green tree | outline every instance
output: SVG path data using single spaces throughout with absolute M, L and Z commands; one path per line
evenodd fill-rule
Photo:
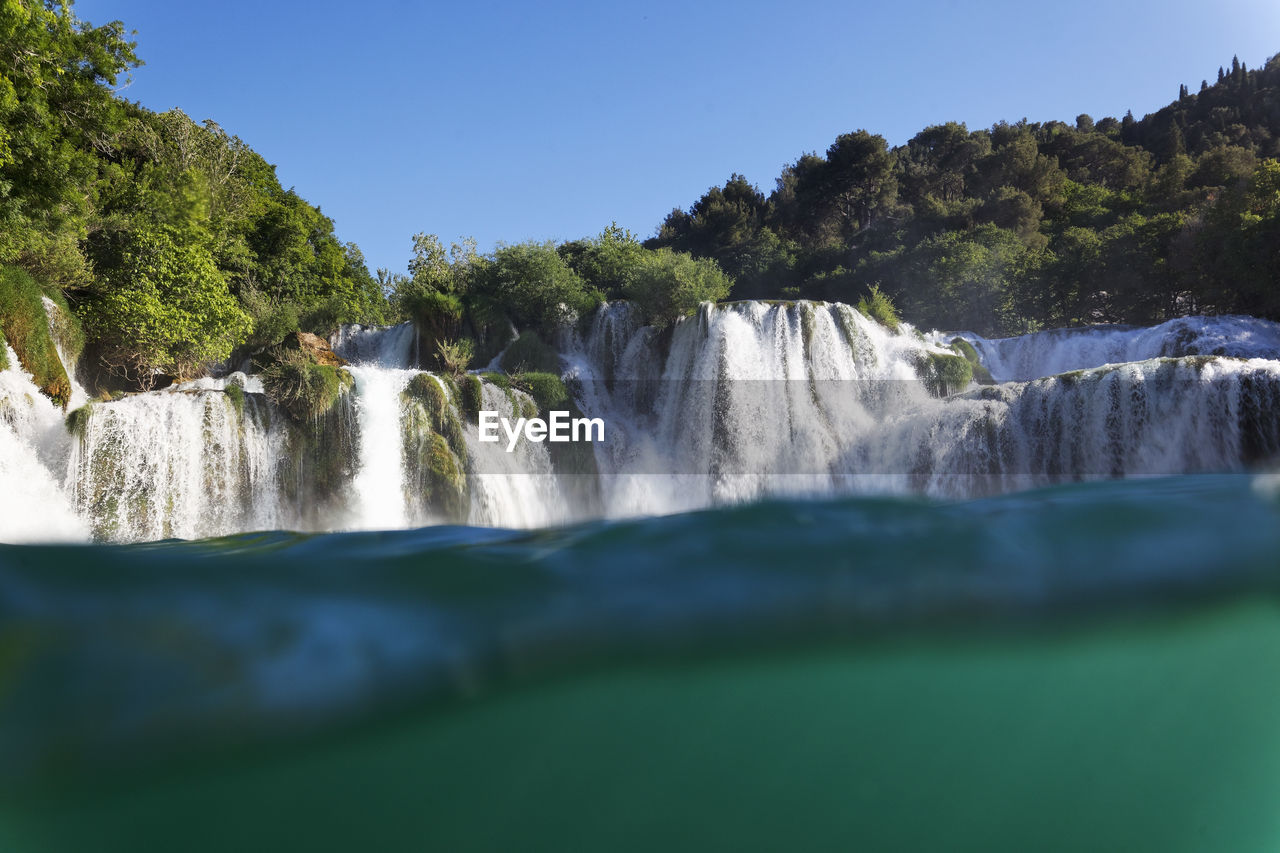
M 108 149 L 123 112 L 110 88 L 122 73 L 139 63 L 119 21 L 96 27 L 79 20 L 65 1 L 5 0 L 0 3 L 0 262 L 16 262 L 46 281 L 61 285 L 84 285 L 90 278 L 76 242 L 84 236 L 98 167 L 97 152 Z
M 107 369 L 119 377 L 144 388 L 151 387 L 159 373 L 184 379 L 198 374 L 210 363 L 225 359 L 249 332 L 250 320 L 227 288 L 226 280 L 213 261 L 211 251 L 198 238 L 166 226 L 148 226 L 133 232 L 122 250 L 119 264 L 82 305 L 81 311 L 89 342 Z
M 662 327 L 694 312 L 702 302 L 723 300 L 728 296 L 733 282 L 712 259 L 698 258 L 664 248 L 647 253 L 645 260 L 628 285 L 625 295 L 636 303 L 650 323 Z

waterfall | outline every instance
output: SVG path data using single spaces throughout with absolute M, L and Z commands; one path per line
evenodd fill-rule
M 1180 318 L 1149 328 L 1137 328 L 1121 326 L 1050 330 L 1012 338 L 989 340 L 965 331 L 959 334 L 971 342 L 997 381 L 1022 381 L 1109 364 L 1140 361 L 1154 358 L 1202 355 L 1273 359 L 1280 357 L 1280 325 L 1251 317 L 1225 316 Z
M 60 471 L 64 470 L 71 450 L 71 440 L 66 431 L 61 409 L 41 394 L 31 376 L 21 369 L 17 355 L 11 346 L 6 345 L 9 368 L 0 373 L 0 542 L 74 541 L 85 539 L 90 531 L 63 489 Z
M 481 443 L 477 432 L 469 424 L 465 433 L 472 494 L 469 523 L 488 526 L 537 527 L 571 520 L 568 506 L 552 464 L 547 444 L 522 442 L 509 454 L 502 443 Z M 482 387 L 482 401 L 484 409 L 499 412 L 503 417 L 516 418 L 522 413 L 522 403 L 529 398 L 510 394 L 491 383 Z
M 352 508 L 352 526 L 364 529 L 395 528 L 407 526 L 408 522 L 404 477 L 404 458 L 402 444 L 400 395 L 415 371 L 366 365 L 349 367 L 355 379 L 359 430 L 359 448 L 358 471 L 353 481 L 354 504 Z
M 353 363 L 388 368 L 408 368 L 417 364 L 416 349 L 417 336 L 412 323 L 407 322 L 391 327 L 366 326 L 357 324 L 342 325 L 330 340 L 330 345 L 339 356 Z
M 679 512 L 773 495 L 820 495 L 887 492 L 963 498 L 1082 479 L 1235 470 L 1280 459 L 1280 325 L 1247 317 L 1187 318 L 1147 329 L 1106 328 L 1054 331 L 995 341 L 961 332 L 1000 385 L 961 388 L 924 380 L 933 364 L 965 364 L 949 343 L 956 335 L 887 329 L 844 304 L 747 302 L 704 306 L 694 315 L 664 328 L 648 327 L 630 304 L 612 302 L 559 334 L 564 379 L 576 409 L 607 424 L 603 443 L 572 446 L 522 441 L 513 450 L 477 439 L 476 408 L 515 418 L 536 414 L 534 399 L 503 376 L 439 376 L 418 370 L 414 327 L 342 327 L 331 341 L 356 381 L 329 413 L 309 423 L 293 423 L 269 401 L 258 378 L 237 374 L 91 404 L 68 417 L 40 394 L 13 355 L 0 380 L 0 542 L 93 537 L 113 541 L 206 537 L 259 529 L 319 530 L 402 527 L 449 523 L 535 528 L 590 517 Z
M 97 539 L 132 541 L 165 538 L 198 538 L 251 530 L 302 526 L 299 517 L 281 497 L 278 462 L 285 457 L 287 438 L 279 417 L 272 413 L 260 393 L 244 392 L 240 406 L 226 390 L 228 384 L 248 385 L 241 373 L 223 380 L 207 379 L 92 406 L 79 429 L 68 469 L 68 491 L 81 515 L 88 520 Z

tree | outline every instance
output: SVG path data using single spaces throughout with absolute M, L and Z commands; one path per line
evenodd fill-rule
M 45 280 L 62 285 L 85 285 L 90 275 L 76 244 L 84 235 L 100 153 L 106 151 L 123 113 L 110 88 L 124 71 L 140 64 L 119 20 L 96 28 L 76 18 L 69 2 L 35 2 L 31 0 L 7 0 L 0 4 L 0 262 L 16 262 Z
M 120 261 L 106 280 L 96 285 L 81 309 L 89 342 L 105 365 L 114 375 L 143 388 L 151 387 L 159 374 L 182 378 L 195 376 L 210 363 L 226 359 L 249 332 L 250 320 L 234 299 L 208 248 L 198 237 L 167 226 L 145 226 L 132 233 L 122 250 Z
M 860 130 L 853 133 L 840 135 L 827 150 L 825 164 L 814 176 L 815 180 L 800 192 L 823 204 L 835 219 L 846 244 L 851 243 L 856 234 L 869 228 L 879 211 L 896 198 L 897 180 L 894 173 L 895 157 L 888 149 L 887 143 L 883 137 Z
M 557 252 L 554 243 L 527 242 L 498 247 L 477 283 L 477 296 L 488 304 L 488 311 L 501 311 L 520 328 L 529 328 L 551 334 L 562 324 L 598 302 L 603 295 L 589 291 L 582 279 Z
M 692 313 L 702 302 L 723 300 L 728 296 L 733 282 L 711 259 L 697 258 L 665 248 L 647 253 L 642 265 L 629 282 L 625 295 L 639 306 L 651 324 L 664 326 Z

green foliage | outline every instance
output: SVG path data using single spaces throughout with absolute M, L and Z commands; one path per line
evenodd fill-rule
M 641 267 L 636 271 L 624 293 L 626 297 L 636 303 L 650 323 L 659 326 L 668 325 L 681 317 L 691 315 L 702 302 L 726 300 L 730 292 L 732 282 L 713 260 L 697 258 L 665 248 L 661 248 L 647 254 Z
M 10 366 L 7 351 L 7 341 L 4 336 L 2 328 L 0 328 L 0 371 L 7 370 Z
M 35 383 L 43 393 L 64 407 L 70 399 L 71 387 L 69 378 L 57 352 L 43 300 L 43 292 L 34 279 L 22 270 L 12 267 L 0 267 L 0 329 L 18 357 L 23 369 L 32 375 Z
M 582 279 L 559 254 L 552 243 L 528 242 L 499 247 L 474 285 L 476 300 L 501 309 L 518 328 L 529 328 L 550 334 L 559 326 L 598 304 L 603 298 L 601 294 L 589 290 Z
M 60 287 L 84 284 L 89 273 L 77 246 L 91 216 L 92 192 L 86 192 L 96 178 L 99 166 L 98 152 L 106 148 L 121 119 L 122 105 L 111 93 L 119 75 L 139 63 L 119 21 L 94 28 L 76 18 L 69 3 L 7 2 L 0 4 L 0 189 L 0 263 L 17 263 Z
M 333 408 L 340 396 L 351 388 L 353 381 L 350 373 L 341 368 L 315 364 L 306 353 L 299 350 L 277 349 L 269 354 L 270 362 L 261 373 L 267 397 L 299 426 L 314 423 Z
M 468 339 L 453 341 L 440 340 L 437 345 L 439 362 L 447 372 L 456 376 L 460 376 L 465 373 L 474 353 L 474 344 Z
M 302 326 L 297 306 L 293 303 L 283 302 L 268 296 L 260 291 L 249 289 L 242 292 L 240 296 L 241 305 L 250 319 L 251 329 L 245 343 L 252 349 L 257 349 L 277 343 L 293 332 L 298 331 Z
M 1149 323 L 1192 312 L 1243 312 L 1280 319 L 1280 269 L 1276 223 L 1254 188 L 1280 151 L 1280 59 L 1259 70 L 1238 69 L 1145 119 L 1079 116 L 1073 122 L 1005 123 L 974 132 L 958 122 L 928 127 L 896 150 L 865 130 L 839 136 L 824 154 L 806 154 L 784 168 L 768 198 L 738 176 L 708 191 L 689 208 L 673 210 L 646 246 L 674 248 L 716 261 L 737 278 L 736 297 L 836 298 L 845 301 L 879 281 L 905 316 L 920 324 L 1009 335 L 1036 327 L 1111 322 Z
M 557 374 L 540 372 L 526 372 L 513 377 L 513 384 L 525 391 L 533 398 L 540 412 L 544 413 L 554 410 L 568 410 L 572 405 L 572 399 L 564 383 Z
M 244 404 L 244 388 L 239 383 L 232 383 L 225 386 L 225 393 L 236 411 L 237 415 L 243 416 Z
M 940 397 L 962 390 L 969 385 L 973 377 L 973 366 L 964 356 L 929 352 L 922 354 L 916 365 L 917 374 L 932 394 Z
M 868 288 L 868 295 L 860 299 L 856 308 L 865 316 L 876 321 L 891 331 L 897 333 L 901 321 L 890 298 L 882 292 L 878 285 L 874 284 Z
M 508 345 L 502 356 L 500 363 L 503 370 L 512 373 L 527 371 L 536 371 L 559 374 L 561 358 L 556 350 L 543 342 L 536 332 L 526 331 Z
M 94 404 L 90 402 L 66 414 L 65 425 L 68 433 L 78 438 L 83 438 L 92 414 Z
M 473 374 L 468 374 L 458 378 L 458 403 L 460 412 L 467 418 L 473 422 L 477 422 L 478 414 L 483 405 L 483 392 L 481 378 Z
M 557 251 L 570 267 L 583 281 L 588 289 L 604 294 L 615 294 L 623 292 L 629 283 L 634 272 L 643 262 L 645 251 L 635 235 L 614 223 L 594 239 L 567 242 L 558 247 Z
M 978 354 L 970 342 L 957 336 L 950 343 L 951 348 L 968 361 L 972 368 L 972 377 L 978 384 L 987 385 L 995 384 L 988 368 L 980 362 Z
M 238 297 L 255 326 L 253 343 L 265 343 L 299 326 L 326 332 L 339 321 L 381 322 L 387 318 L 386 297 L 355 246 L 337 241 L 330 219 L 278 182 L 272 165 L 212 121 L 195 122 L 179 110 L 156 114 L 114 96 L 119 76 L 140 63 L 120 21 L 96 27 L 76 18 L 69 2 L 11 2 L 0 3 L 0 263 L 15 264 L 51 286 L 55 302 L 66 289 L 86 325 L 92 352 L 115 377 L 146 386 L 157 371 L 185 376 L 227 352 L 226 340 L 238 341 L 247 326 L 233 302 Z M 170 273 L 192 274 L 191 294 L 175 283 Z M 76 335 L 72 317 L 63 347 L 73 351 Z
M 179 377 L 192 377 L 214 362 L 228 358 L 233 348 L 246 339 L 251 321 L 228 290 L 226 281 L 203 242 L 168 226 L 142 227 L 130 234 L 121 249 L 119 261 L 81 306 L 89 340 L 102 363 L 116 376 L 149 388 L 157 372 Z

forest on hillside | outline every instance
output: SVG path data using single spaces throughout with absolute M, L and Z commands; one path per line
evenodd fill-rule
M 1091 323 L 1150 323 L 1194 313 L 1243 313 L 1280 320 L 1280 75 L 1280 56 L 1251 71 L 1236 59 L 1193 93 L 1183 84 L 1176 101 L 1144 119 L 1078 116 L 1073 123 L 1020 121 L 977 130 L 952 122 L 925 128 L 904 145 L 891 148 L 884 138 L 864 130 L 842 135 L 822 154 L 807 153 L 783 169 L 768 197 L 737 173 L 686 208 L 673 210 L 647 245 L 671 247 L 715 260 L 735 281 L 735 297 L 828 299 L 850 302 L 876 285 L 895 302 L 903 315 L 920 325 L 1001 334 Z
M 898 148 L 865 129 L 842 135 L 822 154 L 806 153 L 783 169 L 768 197 L 737 173 L 685 209 L 675 208 L 648 241 L 613 225 L 593 237 L 568 242 L 503 244 L 484 254 L 469 240 L 446 248 L 435 235 L 416 234 L 407 272 L 369 271 L 357 245 L 341 241 L 321 209 L 280 184 L 273 165 L 211 119 L 199 123 L 177 109 L 158 114 L 119 96 L 115 89 L 141 61 L 122 21 L 92 26 L 61 0 L 9 0 L 0 5 L 0 328 L 26 368 L 55 399 L 67 393 L 54 348 L 79 353 L 85 382 L 102 393 L 200 375 L 218 364 L 264 350 L 298 329 L 326 334 L 341 323 L 417 321 L 436 364 L 457 369 L 488 362 L 520 329 L 531 361 L 546 361 L 535 339 L 606 299 L 631 298 L 657 326 L 671 323 L 705 300 L 809 298 L 863 303 L 890 320 L 894 311 L 920 326 L 1009 334 L 1045 327 L 1100 323 L 1146 323 L 1192 313 L 1245 313 L 1280 320 L 1280 56 L 1253 70 L 1237 61 L 1154 115 L 1038 124 L 1023 121 L 975 131 L 955 122 L 929 127 Z M 61 306 L 52 333 L 45 319 L 44 298 Z

